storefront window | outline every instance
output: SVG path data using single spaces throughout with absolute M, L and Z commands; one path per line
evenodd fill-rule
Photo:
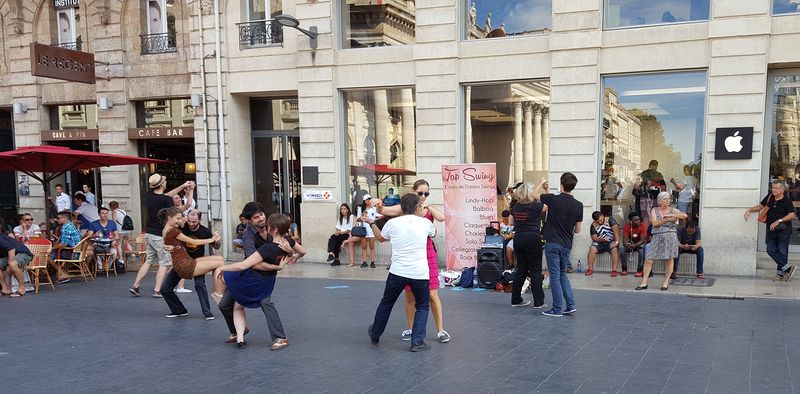
M 350 197 L 354 206 L 361 203 L 363 195 L 368 193 L 374 197 L 397 199 L 404 193 L 409 192 L 416 178 L 415 95 L 413 88 L 344 91 L 345 112 L 346 168 L 350 181 Z
M 796 13 L 800 13 L 800 2 L 793 0 L 773 0 L 772 11 L 774 15 Z
M 689 214 L 692 219 L 698 218 L 700 204 L 701 172 L 706 90 L 706 73 L 701 71 L 604 77 L 603 118 L 601 130 L 602 153 L 600 191 L 601 206 L 612 213 L 618 221 L 627 220 L 628 213 L 632 211 L 639 213 L 645 220 L 660 191 L 671 192 L 673 205 Z
M 191 101 L 187 99 L 165 99 L 161 100 L 157 100 L 137 102 L 137 127 L 180 127 L 193 125 L 194 121 L 194 109 L 191 105 Z
M 467 39 L 478 39 L 546 33 L 551 32 L 552 14 L 552 0 L 506 0 L 502 1 L 492 0 L 465 0 Z
M 800 72 L 771 76 L 770 82 L 772 109 L 772 126 L 770 144 L 770 163 L 769 168 L 770 180 L 781 180 L 787 183 L 789 187 L 788 195 L 798 207 L 800 200 Z M 800 237 L 793 235 L 791 240 L 792 252 L 800 251 Z
M 415 0 L 368 1 L 362 0 L 341 0 L 342 10 L 343 48 L 350 48 L 397 45 L 411 44 L 415 43 Z
M 534 182 L 542 177 L 548 169 L 549 155 L 549 123 L 550 89 L 549 81 L 529 81 L 502 84 L 465 86 L 466 111 L 470 120 L 466 125 L 466 161 L 480 163 L 491 162 L 497 165 L 497 185 L 503 189 L 522 181 Z
M 710 0 L 681 0 L 663 1 L 641 0 L 605 0 L 604 14 L 605 18 L 605 28 L 612 28 L 676 23 L 709 20 Z
M 77 104 L 75 105 L 70 105 L 54 106 L 50 107 L 50 115 L 51 129 L 56 130 L 79 129 L 97 129 L 97 104 Z

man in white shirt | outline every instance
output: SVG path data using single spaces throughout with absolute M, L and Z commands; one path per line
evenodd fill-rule
M 88 230 L 90 223 L 91 223 L 100 219 L 97 207 L 87 201 L 87 197 L 82 193 L 77 193 L 74 197 L 74 202 L 77 207 L 73 213 L 73 215 L 79 216 L 81 223 L 80 230 Z
M 91 188 L 86 184 L 85 183 L 82 187 L 83 193 L 86 197 L 86 201 L 93 205 L 97 206 L 96 197 L 91 191 Z
M 24 213 L 20 219 L 19 225 L 13 229 L 14 236 L 19 240 L 21 239 L 24 243 L 25 242 L 29 241 L 31 237 L 39 236 L 41 233 L 40 227 L 37 224 L 33 223 L 33 217 L 28 213 Z
M 403 196 L 400 203 L 403 215 L 389 220 L 381 230 L 375 225 L 374 220 L 366 215 L 362 216 L 363 221 L 370 224 L 376 239 L 381 242 L 391 241 L 392 249 L 390 272 L 386 282 L 384 294 L 376 311 L 373 324 L 369 326 L 368 333 L 373 344 L 377 344 L 386 327 L 392 308 L 406 285 L 410 286 L 416 301 L 416 312 L 414 318 L 410 351 L 415 352 L 429 350 L 430 346 L 424 342 L 429 306 L 429 271 L 427 259 L 427 239 L 436 235 L 436 231 L 431 221 L 419 216 L 421 208 L 419 197 L 415 194 L 410 193 Z
M 57 212 L 71 211 L 71 203 L 69 195 L 63 192 L 63 187 L 60 183 L 55 186 L 56 198 L 56 202 Z

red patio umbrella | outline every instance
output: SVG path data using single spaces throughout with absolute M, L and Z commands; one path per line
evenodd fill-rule
M 402 168 L 391 167 L 386 164 L 374 164 L 366 163 L 359 166 L 353 165 L 350 166 L 351 170 L 351 176 L 362 176 L 372 180 L 376 187 L 376 193 L 379 185 L 388 179 L 393 176 L 416 175 L 416 172 Z
M 0 152 L 0 171 L 17 171 L 22 172 L 39 181 L 43 184 L 45 197 L 45 222 L 49 224 L 49 209 L 47 209 L 47 202 L 50 198 L 50 192 L 49 183 L 57 177 L 69 171 L 121 165 L 145 165 L 153 163 L 164 163 L 165 161 L 138 157 L 70 149 L 66 147 L 47 145 L 48 146 L 33 146 L 23 147 L 16 150 Z M 41 172 L 41 176 L 36 174 Z

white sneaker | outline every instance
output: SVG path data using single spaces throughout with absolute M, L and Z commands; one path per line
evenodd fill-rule
M 450 336 L 446 331 L 442 330 L 443 331 L 438 332 L 437 337 L 440 343 L 446 343 L 450 341 Z
M 412 330 L 404 330 L 401 335 L 401 340 L 406 341 L 410 341 L 412 338 Z
M 175 293 L 192 293 L 192 291 L 188 289 L 184 288 L 177 288 L 176 290 L 175 288 Z

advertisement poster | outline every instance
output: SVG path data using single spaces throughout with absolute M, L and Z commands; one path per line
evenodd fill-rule
M 496 163 L 477 163 L 473 164 L 442 165 L 442 177 L 444 194 L 446 266 L 448 270 L 454 269 L 459 270 L 465 267 L 475 267 L 477 263 L 477 251 L 484 242 L 486 229 L 490 222 L 498 220 L 497 208 Z

